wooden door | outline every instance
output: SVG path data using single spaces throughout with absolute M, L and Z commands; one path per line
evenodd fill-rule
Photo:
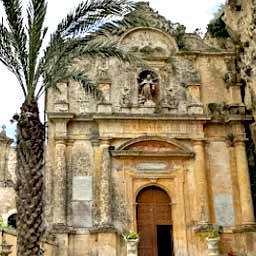
M 165 231 L 169 226 L 170 234 L 167 239 L 171 238 L 170 239 L 169 244 L 166 245 L 165 255 L 171 256 L 173 255 L 172 244 L 172 219 L 171 212 L 170 199 L 166 192 L 159 188 L 151 186 L 142 190 L 139 194 L 137 198 L 137 221 L 138 231 L 140 235 L 139 252 L 139 256 L 162 256 L 162 253 L 159 252 L 164 250 L 162 247 L 160 251 L 161 244 L 158 242 L 157 235 L 161 229 L 160 226 L 165 227 Z M 160 233 L 163 234 L 163 232 Z

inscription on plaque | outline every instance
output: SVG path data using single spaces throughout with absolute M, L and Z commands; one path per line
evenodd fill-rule
M 163 163 L 159 162 L 155 163 L 151 162 L 153 163 L 149 162 L 142 162 L 144 163 L 140 163 L 137 165 L 137 169 L 140 170 L 161 170 L 166 169 L 166 164 L 162 162 Z
M 214 199 L 214 207 L 216 219 L 216 224 L 220 225 L 221 226 L 233 226 L 234 224 L 234 213 L 232 196 L 230 195 L 223 195 L 215 194 Z
M 73 201 L 88 201 L 92 200 L 92 176 L 77 176 L 73 177 L 73 198 L 72 196 Z
M 72 202 L 72 207 L 73 215 L 72 213 L 73 219 L 73 226 L 76 227 L 91 227 L 92 225 L 92 202 L 85 201 L 82 201 L 78 202 Z

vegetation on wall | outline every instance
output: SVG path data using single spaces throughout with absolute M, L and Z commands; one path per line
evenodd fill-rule
M 217 38 L 226 38 L 230 37 L 230 36 L 225 23 L 222 19 L 222 16 L 220 16 L 220 17 L 210 22 L 207 27 L 207 31 L 211 34 L 212 37 Z
M 209 23 L 207 27 L 207 31 L 211 34 L 212 37 L 217 38 L 226 38 L 230 37 L 227 27 L 225 23 L 222 18 L 223 18 L 224 12 L 224 6 L 225 5 L 221 4 L 218 9 L 213 15 L 214 17 Z

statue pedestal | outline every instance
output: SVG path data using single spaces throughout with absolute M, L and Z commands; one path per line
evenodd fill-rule
M 100 113 L 112 114 L 112 104 L 108 103 L 100 103 L 102 104 L 98 104 L 97 108 L 97 112 Z
M 199 103 L 191 103 L 193 104 L 189 104 L 188 107 L 188 114 L 200 114 L 200 115 L 204 114 L 203 104 Z

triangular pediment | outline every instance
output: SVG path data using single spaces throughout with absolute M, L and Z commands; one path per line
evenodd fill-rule
M 171 157 L 169 156 L 178 157 L 193 157 L 194 155 L 193 151 L 175 139 L 171 139 L 162 137 L 153 136 L 155 137 L 146 136 L 138 137 L 139 138 L 132 139 L 124 143 L 111 152 L 113 156 L 152 156 Z

